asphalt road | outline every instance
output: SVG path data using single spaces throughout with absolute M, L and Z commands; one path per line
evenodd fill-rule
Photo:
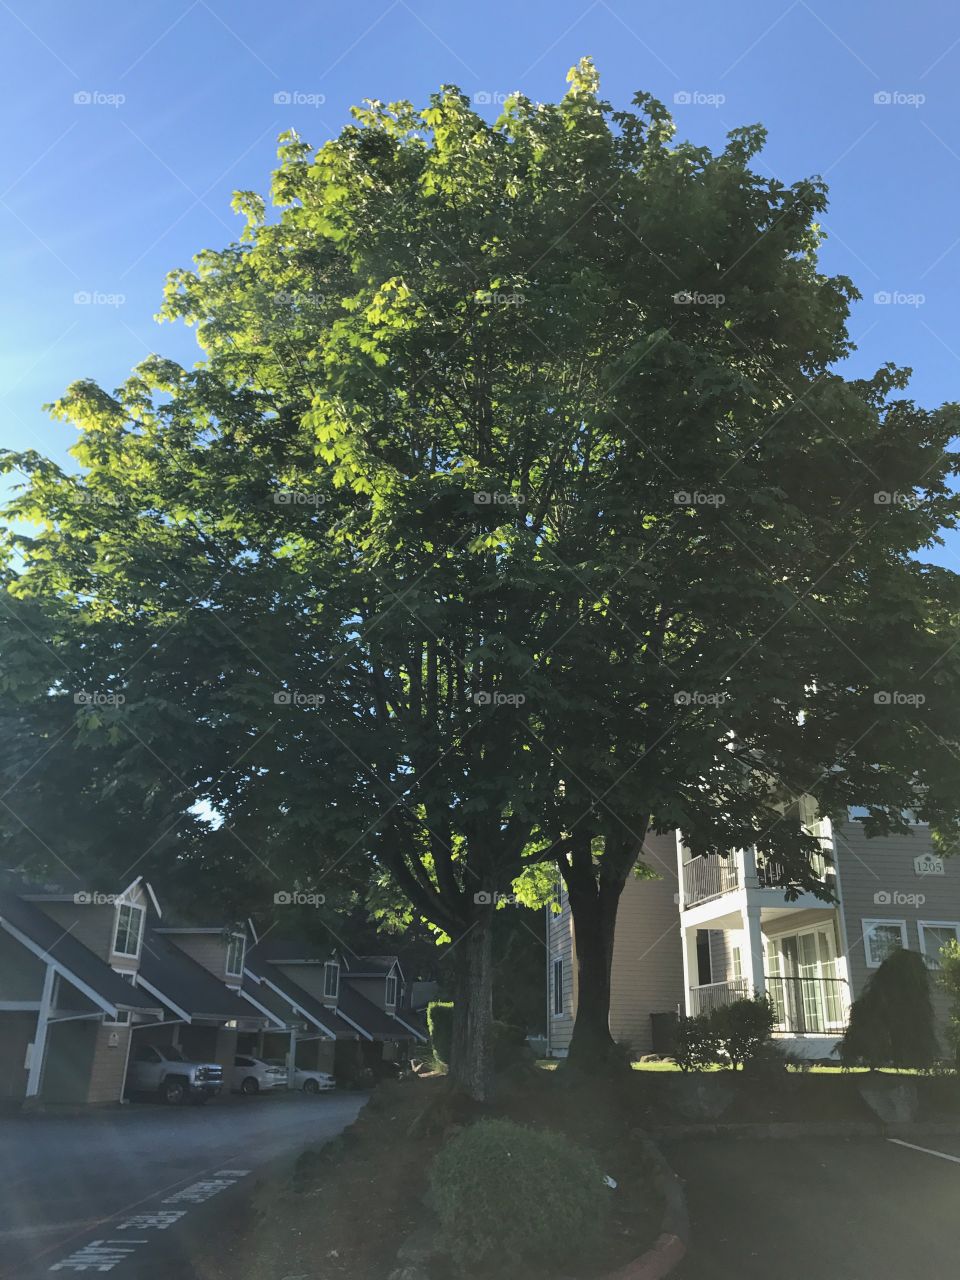
M 701 1139 L 664 1145 L 669 1162 L 686 1184 L 694 1246 L 677 1280 L 889 1280 L 920 1276 L 925 1280 L 956 1280 L 960 1250 L 960 1137 L 924 1137 L 910 1139 L 918 1145 L 956 1158 L 952 1161 L 882 1139 L 773 1141 Z
M 101 1273 L 106 1269 L 120 1280 L 161 1272 L 181 1278 L 189 1274 L 183 1256 L 186 1236 L 228 1200 L 237 1198 L 282 1157 L 292 1159 L 306 1147 L 333 1138 L 355 1118 L 367 1095 L 351 1093 L 310 1096 L 297 1093 L 265 1097 L 219 1099 L 205 1107 L 138 1104 L 107 1112 L 66 1115 L 6 1115 L 0 1118 L 0 1276 L 5 1280 L 31 1280 L 41 1276 Z M 162 1259 L 177 1259 L 168 1269 Z

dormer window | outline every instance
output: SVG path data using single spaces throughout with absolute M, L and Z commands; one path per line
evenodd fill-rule
M 340 966 L 336 961 L 325 962 L 324 971 L 324 997 L 331 999 L 337 999 L 339 991 L 339 982 Z
M 386 980 L 386 1006 L 395 1006 L 397 1002 L 397 978 L 395 974 L 391 973 Z
M 143 909 L 128 903 L 120 903 L 118 907 L 113 951 L 115 955 L 135 958 L 139 955 L 144 913 Z
M 245 939 L 242 935 L 234 934 L 229 937 L 226 960 L 226 975 L 233 977 L 238 977 L 242 974 L 245 949 Z

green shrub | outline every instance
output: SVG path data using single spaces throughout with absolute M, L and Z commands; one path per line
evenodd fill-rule
M 956 1065 L 960 1069 L 960 945 L 953 939 L 940 951 L 941 969 L 939 984 L 948 994 L 951 1000 L 950 1019 L 948 1033 Z
M 710 1023 L 719 1040 L 722 1051 L 734 1069 L 768 1053 L 772 1038 L 774 1014 L 770 1001 L 764 995 L 751 998 L 739 999 L 715 1009 L 710 1016 Z
M 867 983 L 862 994 L 852 1005 L 849 1025 L 841 1043 L 841 1060 L 844 1066 L 862 1065 L 922 1068 L 931 1066 L 938 1056 L 930 988 L 930 976 L 923 957 L 913 951 L 897 949 L 886 958 Z
M 427 1010 L 427 1024 L 434 1056 L 442 1065 L 448 1065 L 451 1053 L 453 1033 L 453 1002 L 437 1002 L 429 1003 Z
M 457 1265 L 473 1274 L 487 1269 L 499 1276 L 526 1276 L 539 1269 L 565 1270 L 588 1258 L 603 1238 L 610 1210 L 610 1192 L 594 1159 L 559 1134 L 526 1128 L 505 1119 L 482 1120 L 457 1134 L 438 1154 L 431 1171 L 431 1186 L 445 1247 Z
M 714 1064 L 719 1060 L 720 1043 L 716 1032 L 706 1014 L 690 1017 L 682 1016 L 678 1020 L 675 1032 L 674 1049 L 674 1056 L 681 1071 L 699 1070 Z

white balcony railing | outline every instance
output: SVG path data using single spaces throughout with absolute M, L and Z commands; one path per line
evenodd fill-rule
M 732 853 L 726 856 L 714 855 L 698 856 L 683 864 L 683 906 L 689 907 L 718 897 L 743 887 L 746 882 L 745 864 L 754 869 L 754 856 L 751 850 L 744 854 Z M 756 857 L 755 862 L 756 878 L 753 883 L 760 888 L 780 888 L 783 875 L 782 868 L 777 862 Z M 822 852 L 811 857 L 811 866 L 816 878 L 825 884 L 833 874 L 833 865 Z

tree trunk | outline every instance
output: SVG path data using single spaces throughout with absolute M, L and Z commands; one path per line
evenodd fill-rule
M 489 1096 L 492 1070 L 492 990 L 491 909 L 484 909 L 455 946 L 456 969 L 455 982 L 453 1040 L 449 1070 L 449 1082 L 455 1090 L 478 1102 L 486 1101 Z
M 584 883 L 569 887 L 569 902 L 573 920 L 578 973 L 577 1013 L 567 1059 L 570 1065 L 590 1071 L 601 1070 L 615 1061 L 615 1045 L 609 1029 L 611 969 L 617 912 L 625 878 L 595 878 L 592 874 Z

